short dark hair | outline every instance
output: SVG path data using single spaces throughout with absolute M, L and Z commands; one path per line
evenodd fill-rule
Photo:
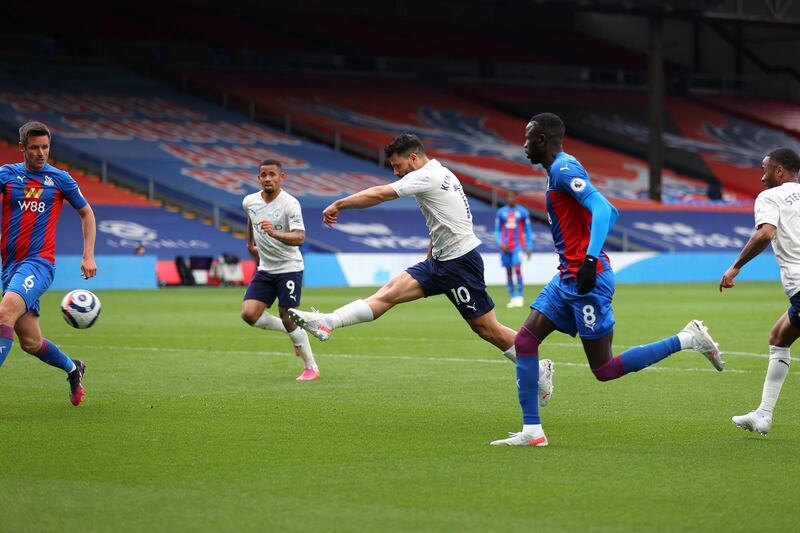
M 546 135 L 546 137 L 553 139 L 563 139 L 565 135 L 565 127 L 564 123 L 560 117 L 552 113 L 540 113 L 531 118 L 530 122 L 536 122 L 540 131 Z
M 266 159 L 259 164 L 259 168 L 262 166 L 274 165 L 278 167 L 278 169 L 282 171 L 282 164 L 279 160 L 275 159 Z
M 24 145 L 26 145 L 30 137 L 46 135 L 50 139 L 52 139 L 49 128 L 43 123 L 36 121 L 29 121 L 19 128 L 19 142 Z
M 388 158 L 395 154 L 396 154 L 402 157 L 408 157 L 410 153 L 416 153 L 419 155 L 424 155 L 425 151 L 422 143 L 416 135 L 404 132 L 399 135 L 389 144 L 385 148 L 385 156 Z
M 768 153 L 767 156 L 776 163 L 782 166 L 790 172 L 797 173 L 800 169 L 800 157 L 794 150 L 787 148 L 779 148 Z

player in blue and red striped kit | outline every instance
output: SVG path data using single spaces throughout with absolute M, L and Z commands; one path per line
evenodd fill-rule
M 73 405 L 79 405 L 84 394 L 82 382 L 85 364 L 78 360 L 72 360 L 52 342 L 42 337 L 39 321 L 40 307 L 39 299 L 50 286 L 54 274 L 56 230 L 64 198 L 76 209 L 81 219 L 84 245 L 81 272 L 86 280 L 98 272 L 93 255 L 96 232 L 94 214 L 75 181 L 69 174 L 48 164 L 51 135 L 47 126 L 39 122 L 28 122 L 20 128 L 19 146 L 25 162 L 0 166 L 0 191 L 2 195 L 0 253 L 2 257 L 2 274 L 3 296 L 0 302 L 0 367 L 11 349 L 15 331 L 23 350 L 50 365 L 65 370 L 70 387 L 70 400 Z
M 523 415 L 523 430 L 505 439 L 493 441 L 492 445 L 546 446 L 548 442 L 542 428 L 537 399 L 539 344 L 555 330 L 580 337 L 592 371 L 599 381 L 613 380 L 651 365 L 680 350 L 691 348 L 702 353 L 719 372 L 724 368 L 719 349 L 700 320 L 692 320 L 676 335 L 645 345 L 635 346 L 614 357 L 612 350 L 614 319 L 611 303 L 615 287 L 614 276 L 609 259 L 603 249 L 606 238 L 618 215 L 617 211 L 591 182 L 589 175 L 577 159 L 563 151 L 564 125 L 559 117 L 548 112 L 533 117 L 526 127 L 525 153 L 532 164 L 542 164 L 548 174 L 546 204 L 556 251 L 559 255 L 558 273 L 541 292 L 531 307 L 531 313 L 517 333 L 515 339 L 518 393 Z
M 524 303 L 523 290 L 524 286 L 521 269 L 521 252 L 525 252 L 529 257 L 532 249 L 532 232 L 529 212 L 523 207 L 518 205 L 516 201 L 516 195 L 515 191 L 509 191 L 507 198 L 507 205 L 500 208 L 497 212 L 495 223 L 495 241 L 501 249 L 501 264 L 506 269 L 507 279 L 507 285 L 510 297 L 507 307 L 522 307 Z M 514 281 L 514 274 L 516 274 L 517 283 L 515 288 Z

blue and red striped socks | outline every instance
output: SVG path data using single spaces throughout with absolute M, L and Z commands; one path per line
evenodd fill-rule
M 13 327 L 6 325 L 0 325 L 0 366 L 2 366 L 10 351 L 13 343 L 14 335 Z
M 515 336 L 515 346 L 517 357 L 516 371 L 519 403 L 522 409 L 524 425 L 541 424 L 538 399 L 539 364 L 538 349 L 541 341 L 527 329 L 523 325 Z
M 76 367 L 75 363 L 53 343 L 47 339 L 42 338 L 42 344 L 38 352 L 34 355 L 44 362 L 52 366 L 63 369 L 67 373 L 72 372 Z

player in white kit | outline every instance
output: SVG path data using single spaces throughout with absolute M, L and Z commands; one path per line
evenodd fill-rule
M 744 265 L 757 256 L 772 242 L 775 257 L 780 267 L 782 284 L 791 304 L 789 310 L 778 319 L 769 335 L 769 361 L 760 404 L 757 409 L 746 414 L 732 417 L 732 422 L 739 427 L 766 435 L 771 428 L 774 408 L 790 366 L 790 347 L 800 335 L 800 185 L 797 180 L 800 169 L 800 156 L 789 148 L 781 148 L 768 153 L 762 163 L 763 175 L 761 179 L 767 189 L 758 195 L 754 206 L 756 231 L 742 250 L 734 263 L 724 274 L 720 283 L 720 289 L 734 287 L 734 279 Z
M 243 300 L 241 314 L 243 320 L 254 327 L 287 333 L 295 347 L 295 354 L 303 360 L 304 370 L 297 380 L 306 381 L 318 379 L 320 374 L 316 364 L 306 331 L 296 326 L 288 317 L 288 310 L 300 304 L 304 262 L 299 247 L 305 241 L 305 231 L 300 204 L 294 197 L 281 189 L 281 183 L 284 177 L 281 162 L 269 158 L 260 164 L 258 178 L 262 190 L 244 197 L 243 207 L 248 217 L 248 251 L 258 259 L 258 269 L 248 287 Z M 278 298 L 280 319 L 265 311 Z
M 475 333 L 501 350 L 511 361 L 516 361 L 513 330 L 499 323 L 494 312 L 494 303 L 486 290 L 483 261 L 476 248 L 482 243 L 474 233 L 470 206 L 458 178 L 436 160 L 426 157 L 422 143 L 415 135 L 403 133 L 384 149 L 398 182 L 369 188 L 334 202 L 323 211 L 324 223 L 330 227 L 336 223 L 341 210 L 370 207 L 405 196 L 415 196 L 429 229 L 431 242 L 427 259 L 397 275 L 370 297 L 352 302 L 330 313 L 306 312 L 290 308 L 289 315 L 293 321 L 321 340 L 327 340 L 334 329 L 377 319 L 395 305 L 442 293 L 453 303 Z M 552 393 L 553 362 L 547 358 L 540 361 L 540 405 L 546 405 Z

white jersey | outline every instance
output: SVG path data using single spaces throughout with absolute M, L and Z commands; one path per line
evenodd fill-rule
M 391 184 L 396 193 L 401 197 L 414 195 L 426 220 L 433 246 L 433 258 L 442 261 L 461 257 L 482 243 L 473 232 L 472 215 L 467 198 L 459 181 L 455 175 L 433 158 L 421 168 L 407 174 L 401 179 Z
M 781 271 L 781 278 L 786 294 L 790 297 L 800 291 L 800 183 L 790 182 L 782 185 L 765 190 L 758 195 L 755 204 L 755 222 L 757 227 L 765 223 L 775 226 L 777 230 L 772 246 Z
M 272 274 L 303 271 L 304 267 L 303 258 L 298 246 L 287 245 L 268 235 L 260 228 L 259 222 L 270 219 L 276 231 L 285 232 L 299 230 L 305 231 L 299 200 L 282 190 L 275 199 L 268 203 L 264 201 L 260 191 L 244 197 L 243 208 L 251 223 L 254 240 L 259 256 L 259 264 L 258 269 Z

